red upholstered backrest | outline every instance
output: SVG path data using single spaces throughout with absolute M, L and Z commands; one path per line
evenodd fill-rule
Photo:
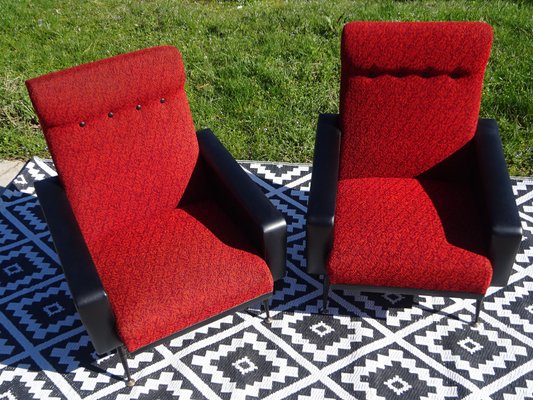
M 354 22 L 346 25 L 342 34 L 341 55 L 342 68 L 340 108 L 342 135 L 340 169 L 340 179 L 364 177 L 415 177 L 429 170 L 445 160 L 464 146 L 473 138 L 477 124 L 483 78 L 490 51 L 492 39 L 492 29 L 488 24 L 464 22 L 421 23 L 379 22 Z
M 48 74 L 26 82 L 35 109 L 38 115 L 54 162 L 81 229 L 89 246 L 111 230 L 166 209 L 175 208 L 183 194 L 198 158 L 198 145 L 191 115 L 184 89 L 185 75 L 181 56 L 175 47 L 162 46 L 134 52 Z

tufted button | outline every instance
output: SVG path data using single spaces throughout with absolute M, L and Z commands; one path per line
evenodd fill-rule
M 79 124 L 80 127 L 85 127 L 86 126 L 86 122 L 85 121 L 81 121 Z
M 114 114 L 112 113 L 114 112 L 109 112 L 108 115 L 109 118 L 112 118 Z
M 160 103 L 165 103 L 166 101 L 166 99 L 165 98 L 161 98 L 160 101 Z
M 136 107 L 137 110 L 140 110 L 142 108 L 141 104 L 138 104 Z

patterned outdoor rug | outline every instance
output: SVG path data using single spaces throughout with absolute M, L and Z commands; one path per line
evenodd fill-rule
M 322 284 L 305 272 L 305 214 L 312 168 L 308 165 L 242 162 L 245 169 L 287 219 L 289 226 L 287 277 L 277 286 L 272 305 L 274 320 L 270 327 L 255 315 L 259 309 L 232 315 L 134 357 L 129 361 L 138 384 L 131 390 L 112 376 L 122 376 L 123 369 L 114 356 L 97 357 L 75 311 L 34 192 L 33 182 L 54 174 L 52 163 L 33 158 L 2 194 L 0 204 L 0 399 L 92 399 L 111 398 L 158 399 L 167 398 L 200 399 L 288 398 L 303 399 L 435 399 L 439 398 L 510 399 L 533 398 L 533 179 L 514 179 L 513 184 L 525 234 L 509 285 L 503 289 L 489 290 L 477 328 L 469 325 L 475 309 L 474 301 L 422 296 L 418 297 L 336 291 L 331 295 L 330 316 L 320 315 Z

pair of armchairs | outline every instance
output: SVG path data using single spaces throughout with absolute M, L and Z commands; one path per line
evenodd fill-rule
M 286 222 L 209 130 L 195 132 L 184 89 L 185 75 L 181 56 L 175 48 L 167 46 L 143 50 L 45 75 L 26 82 L 59 176 L 36 183 L 36 189 L 78 311 L 98 354 L 116 350 L 123 364 L 128 385 L 133 385 L 125 354 L 138 352 L 176 333 L 181 334 L 222 315 L 262 301 L 267 315 L 274 281 L 284 276 L 286 244 Z M 520 239 L 520 226 L 495 122 L 477 121 L 483 76 L 490 49 L 491 31 L 488 25 L 476 23 L 350 23 L 344 29 L 342 43 L 341 115 L 322 115 L 319 120 L 308 214 L 308 272 L 324 275 L 324 306 L 330 287 L 353 286 L 366 290 L 432 293 L 481 299 L 490 283 L 505 285 Z

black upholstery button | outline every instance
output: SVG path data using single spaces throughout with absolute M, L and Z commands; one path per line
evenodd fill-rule
M 138 104 L 136 107 L 137 110 L 140 110 L 142 108 L 141 104 Z
M 160 103 L 165 103 L 166 101 L 166 99 L 165 98 L 161 98 L 160 101 Z
M 109 118 L 112 118 L 114 114 L 112 113 L 114 112 L 109 112 L 108 115 Z
M 81 121 L 79 124 L 80 127 L 85 127 L 86 126 L 86 122 L 85 121 Z

